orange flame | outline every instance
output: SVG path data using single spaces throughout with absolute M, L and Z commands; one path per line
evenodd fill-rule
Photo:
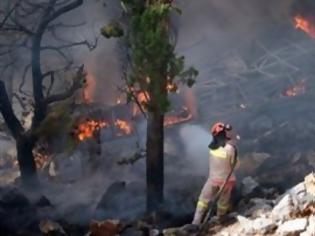
M 136 95 L 137 99 L 137 102 L 140 104 L 134 104 L 132 110 L 132 116 L 134 117 L 140 114 L 141 112 L 141 111 L 138 106 L 139 105 L 141 105 L 143 108 L 143 105 L 147 103 L 149 98 L 149 96 L 147 92 L 141 92 Z M 143 110 L 145 110 L 144 108 Z
M 302 80 L 298 82 L 293 86 L 289 87 L 284 93 L 283 95 L 289 97 L 294 97 L 305 93 L 306 89 L 305 80 Z
M 108 126 L 108 124 L 104 121 L 98 121 L 87 119 L 86 121 L 78 125 L 74 132 L 76 138 L 80 141 L 90 138 L 94 135 L 94 133 L 102 128 L 104 128 Z
M 176 83 L 171 83 L 173 82 L 168 81 L 167 86 L 166 88 L 168 92 L 174 92 L 179 93 L 180 92 Z
M 191 120 L 193 117 L 192 113 L 191 113 L 187 107 L 183 107 L 181 113 L 178 115 L 166 115 L 164 121 L 164 126 L 166 127 L 170 126 L 187 121 Z
M 123 120 L 117 119 L 114 124 L 115 124 L 115 126 L 123 133 L 119 133 L 116 135 L 120 136 L 124 135 L 128 135 L 132 133 L 132 128 L 130 124 L 128 124 L 128 122 Z
M 315 39 L 315 25 L 313 24 L 305 18 L 299 15 L 298 15 L 294 17 L 294 25 L 296 29 L 299 29 L 303 31 L 309 35 L 311 37 Z

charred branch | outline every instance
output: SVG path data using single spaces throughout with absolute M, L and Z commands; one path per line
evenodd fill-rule
M 45 100 L 45 104 L 49 104 L 60 101 L 66 99 L 70 97 L 74 94 L 74 92 L 81 88 L 84 81 L 81 80 L 85 78 L 84 65 L 82 65 L 78 70 L 76 77 L 74 78 L 72 86 L 66 92 L 59 94 L 52 95 L 46 98 Z
M 60 99 L 66 98 L 72 95 L 68 95 L 71 93 L 76 86 L 72 86 L 68 93 L 53 96 L 48 99 L 44 100 L 42 85 L 43 75 L 41 69 L 40 59 L 41 57 L 41 45 L 42 37 L 49 24 L 50 23 L 60 16 L 82 5 L 83 0 L 74 1 L 54 11 L 54 7 L 56 3 L 56 0 L 51 0 L 48 5 L 44 13 L 44 16 L 39 25 L 38 29 L 33 37 L 32 56 L 32 69 L 33 85 L 33 89 L 35 105 L 35 109 L 33 123 L 33 127 L 37 127 L 42 120 L 44 120 L 46 112 L 47 106 L 46 108 L 47 100 L 49 104 L 50 103 Z
M 16 139 L 21 136 L 24 131 L 22 126 L 13 111 L 11 103 L 6 90 L 5 85 L 3 81 L 0 81 L 0 111 L 12 135 L 15 139 Z
M 11 16 L 15 10 L 19 5 L 21 1 L 22 0 L 18 0 L 20 1 L 17 1 L 14 5 L 4 17 L 3 19 L 0 23 L 0 31 L 1 29 L 1 28 L 5 25 L 7 21 Z
M 31 95 L 27 93 L 23 90 L 23 86 L 25 85 L 26 80 L 28 71 L 30 70 L 31 65 L 29 65 L 31 64 L 27 65 L 24 69 L 22 76 L 22 80 L 19 86 L 19 87 L 18 91 L 22 94 L 26 96 L 31 96 Z
M 62 49 L 67 49 L 72 47 L 81 46 L 85 46 L 91 51 L 95 49 L 97 45 L 97 40 L 98 42 L 97 38 L 94 43 L 91 43 L 86 40 L 78 42 L 71 43 L 66 45 L 56 46 L 45 46 L 41 47 L 41 50 L 52 50 L 56 51 L 61 52 Z
M 25 110 L 26 108 L 26 106 L 24 102 L 24 99 L 20 97 L 17 93 L 15 93 L 13 94 L 13 98 L 15 98 L 19 103 L 21 107 Z
M 53 71 L 48 72 L 48 75 L 45 76 L 44 74 L 44 78 L 48 76 L 50 76 L 50 81 L 47 91 L 46 96 L 47 98 L 50 94 L 54 84 L 55 80 L 55 72 Z

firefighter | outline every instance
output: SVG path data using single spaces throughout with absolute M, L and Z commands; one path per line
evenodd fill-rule
M 192 224 L 195 225 L 199 225 L 203 220 L 205 216 L 209 206 L 210 201 L 213 199 L 223 185 L 231 171 L 234 165 L 237 169 L 239 165 L 237 160 L 237 156 L 236 141 L 239 138 L 232 131 L 231 125 L 225 124 L 221 122 L 217 122 L 211 129 L 211 133 L 213 137 L 212 141 L 209 145 L 209 157 L 210 170 L 209 176 L 200 194 Z M 233 172 L 231 176 L 227 182 L 217 203 L 217 216 L 220 217 L 225 215 L 229 211 L 230 205 L 230 200 L 231 192 L 235 184 L 236 180 L 234 173 Z

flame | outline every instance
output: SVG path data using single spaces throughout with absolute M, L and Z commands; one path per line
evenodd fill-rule
M 192 119 L 193 117 L 192 113 L 191 113 L 187 107 L 183 107 L 182 110 L 179 115 L 166 115 L 164 119 L 164 126 L 166 127 L 170 126 L 187 121 Z
M 136 95 L 137 101 L 142 107 L 144 111 L 145 110 L 143 105 L 147 103 L 149 98 L 149 94 L 146 92 L 140 92 Z M 141 110 L 139 108 L 138 104 L 134 104 L 132 108 L 132 116 L 135 117 L 140 114 L 141 114 Z
M 146 92 L 141 92 L 137 95 L 137 99 L 140 104 L 142 104 L 148 102 L 149 98 L 149 94 Z
M 290 87 L 285 91 L 284 91 L 283 95 L 289 97 L 294 97 L 305 93 L 306 89 L 305 80 L 302 80 L 298 82 L 294 85 Z
M 117 133 L 117 136 L 128 135 L 132 133 L 132 126 L 126 121 L 119 119 L 117 119 L 114 124 L 115 124 L 115 125 L 121 132 Z
M 75 137 L 80 141 L 90 138 L 94 135 L 94 133 L 102 128 L 104 128 L 108 126 L 108 123 L 104 121 L 99 121 L 87 119 L 86 121 L 78 125 L 74 132 Z
M 177 83 L 173 83 L 170 81 L 167 82 L 167 87 L 166 88 L 168 92 L 174 92 L 179 93 L 180 92 L 177 85 L 175 84 Z
M 87 74 L 86 78 L 86 82 L 84 87 L 82 91 L 83 102 L 84 101 L 86 103 L 91 103 L 93 100 L 95 90 L 96 86 L 96 81 L 93 75 L 91 74 Z
M 315 24 L 312 24 L 310 21 L 303 17 L 299 15 L 298 15 L 294 17 L 294 25 L 296 29 L 299 29 L 303 31 L 309 35 L 311 37 L 315 39 Z

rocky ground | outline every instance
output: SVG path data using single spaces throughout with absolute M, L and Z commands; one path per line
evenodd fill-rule
M 250 203 L 254 204 L 248 209 L 246 209 L 242 215 L 236 215 L 237 221 L 227 227 L 221 229 L 210 235 L 226 235 L 224 236 L 233 235 L 295 235 L 310 236 L 315 235 L 315 174 L 313 173 L 307 176 L 306 175 L 304 182 L 298 184 L 276 199 L 262 199 L 256 198 L 250 199 Z
M 206 228 L 200 235 L 232 236 L 245 235 L 290 235 L 315 236 L 315 174 L 311 173 L 305 177 L 305 180 L 287 191 L 283 194 L 275 198 L 268 198 L 265 194 L 266 198 L 254 197 L 244 197 L 233 212 L 224 220 L 220 220 L 215 217 L 211 219 Z M 248 188 L 242 193 L 248 196 L 257 193 L 259 186 L 252 178 L 246 178 L 243 182 Z M 198 235 L 198 233 L 188 233 L 185 227 L 174 229 L 168 229 L 164 231 L 164 235 Z M 264 189 L 265 193 L 269 190 Z
M 46 197 L 35 194 L 26 193 L 15 187 L 4 187 L 0 188 L 0 235 L 64 235 L 79 236 L 83 235 L 98 236 L 114 236 L 118 235 L 127 236 L 139 236 L 143 235 L 154 236 L 164 235 L 167 236 L 187 236 L 191 235 L 206 236 L 214 235 L 219 236 L 254 235 L 290 235 L 315 236 L 315 173 L 311 173 L 305 177 L 304 181 L 288 190 L 283 195 L 278 195 L 276 190 L 263 188 L 252 178 L 248 177 L 243 180 L 241 191 L 242 196 L 233 212 L 223 219 L 212 217 L 210 221 L 206 226 L 204 231 L 199 234 L 194 231 L 189 231 L 187 225 L 177 228 L 168 228 L 161 227 L 158 230 L 154 222 L 162 219 L 165 221 L 171 221 L 175 224 L 176 220 L 167 213 L 153 216 L 143 216 L 136 220 L 131 221 L 111 219 L 105 220 L 90 220 L 89 223 L 75 224 L 65 220 L 63 215 L 54 204 L 49 201 Z M 105 194 L 98 204 L 97 209 L 101 206 L 104 199 L 114 194 L 113 185 Z M 83 206 L 77 206 L 77 210 L 84 214 L 85 209 Z M 91 213 L 85 212 L 86 215 Z

